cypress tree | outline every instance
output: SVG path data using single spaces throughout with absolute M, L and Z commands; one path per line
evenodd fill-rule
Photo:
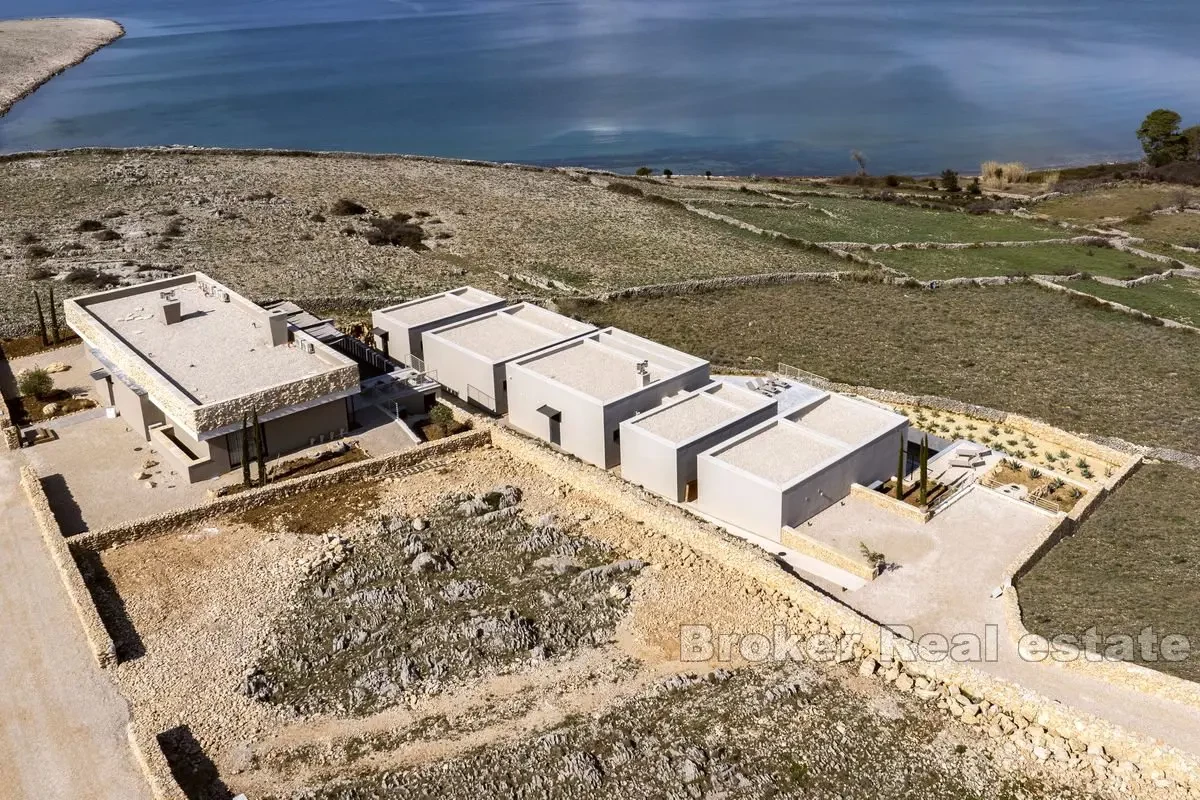
M 903 488 L 904 484 L 903 477 L 905 471 L 906 455 L 906 436 L 902 433 L 900 439 L 900 443 L 898 459 L 898 465 L 896 477 L 896 499 L 903 500 L 904 495 Z
M 54 344 L 60 343 L 60 331 L 56 307 L 53 284 L 48 287 L 49 295 L 49 309 L 50 315 L 52 340 Z
M 241 445 L 243 477 L 243 483 L 246 488 L 252 487 L 250 459 L 251 461 L 248 421 L 248 416 L 244 413 L 243 418 Z
M 36 290 L 33 293 L 38 320 L 41 339 L 43 347 L 49 346 L 46 322 L 39 295 Z
M 263 439 L 256 409 L 254 409 L 252 419 L 253 433 L 258 466 L 258 486 L 264 486 L 267 482 L 265 442 Z
M 928 437 L 927 434 L 923 436 L 920 453 L 920 478 L 919 501 L 921 506 L 927 505 L 928 463 Z

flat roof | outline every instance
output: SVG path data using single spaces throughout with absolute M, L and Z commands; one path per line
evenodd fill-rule
M 521 304 L 432 331 L 430 335 L 437 335 L 463 348 L 496 362 L 508 360 L 594 330 L 595 327 L 529 304 Z
M 781 486 L 786 485 L 823 462 L 849 450 L 844 445 L 826 440 L 784 419 L 776 419 L 766 426 L 732 446 L 715 454 L 716 458 Z
M 903 421 L 903 416 L 862 401 L 836 394 L 829 394 L 824 400 L 806 410 L 802 410 L 787 417 L 798 425 L 855 447 L 868 443 Z
M 638 427 L 674 443 L 684 442 L 702 433 L 717 428 L 746 414 L 748 409 L 717 400 L 711 393 L 700 392 L 688 396 L 683 400 L 651 412 L 634 423 Z
M 620 397 L 705 364 L 704 360 L 614 328 L 608 328 L 579 340 L 520 362 L 522 366 L 602 402 Z M 644 373 L 639 371 L 639 364 L 644 364 Z
M 151 282 L 138 287 L 127 287 L 76 299 L 78 306 L 118 337 L 138 358 L 148 363 L 199 406 L 222 401 L 341 368 L 348 363 L 317 344 L 312 354 L 293 343 L 272 347 L 266 311 L 232 292 L 228 303 L 220 295 L 228 290 L 204 276 L 184 282 Z M 180 321 L 167 325 L 163 316 L 161 291 L 170 291 L 180 304 Z M 206 295 L 198 280 L 219 288 Z
M 502 298 L 472 287 L 463 287 L 446 292 L 413 300 L 387 308 L 381 309 L 378 313 L 409 327 L 425 324 L 450 317 L 480 307 L 504 302 Z

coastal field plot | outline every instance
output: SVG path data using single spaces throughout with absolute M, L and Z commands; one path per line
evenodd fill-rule
M 1157 317 L 1173 320 L 1200 328 L 1200 280 L 1177 277 L 1167 279 L 1149 282 L 1129 287 L 1121 287 L 1090 280 L 1069 283 L 1070 288 L 1090 294 L 1134 308 Z
M 815 196 L 802 201 L 811 206 L 789 209 L 726 206 L 705 203 L 705 207 L 760 227 L 811 241 L 838 241 L 871 243 L 926 242 L 1029 241 L 1068 237 L 1075 234 L 1064 229 L 996 214 L 975 215 L 959 212 L 931 210 L 881 201 Z
M 957 277 L 976 277 L 1086 273 L 1122 279 L 1134 278 L 1167 269 L 1168 265 L 1135 255 L 1108 248 L 1071 245 L 1037 245 L 1021 247 L 992 247 L 957 249 L 922 250 L 912 249 L 871 252 L 870 257 L 920 280 L 942 280 Z
M 1094 626 L 1102 637 L 1114 634 L 1136 635 L 1150 626 L 1157 635 L 1180 634 L 1188 637 L 1193 649 L 1189 657 L 1179 661 L 1145 661 L 1138 652 L 1134 658 L 1145 666 L 1192 680 L 1200 680 L 1200 655 L 1195 652 L 1195 642 L 1200 641 L 1200 627 L 1195 612 L 1200 596 L 1194 572 L 1200 559 L 1195 520 L 1200 513 L 1200 473 L 1173 464 L 1145 464 L 1084 523 L 1077 534 L 1056 545 L 1019 583 L 1018 590 L 1025 623 L 1029 629 L 1049 638 L 1062 633 L 1079 636 Z
M 418 159 L 130 151 L 118 154 L 78 153 L 0 161 L 0 324 L 30 326 L 29 283 L 57 279 L 60 297 L 83 293 L 106 283 L 201 268 L 251 297 L 410 296 L 469 283 L 504 290 L 498 271 L 554 278 L 582 290 L 757 272 L 833 270 L 841 263 L 823 254 L 798 251 L 671 207 L 609 191 L 561 171 L 445 163 Z M 411 248 L 382 241 L 375 219 L 417 225 L 423 238 Z M 523 284 L 511 291 L 537 291 Z
M 1060 220 L 1092 225 L 1117 223 L 1135 215 L 1139 212 L 1172 205 L 1180 191 L 1189 191 L 1184 187 L 1153 183 L 1126 182 L 1115 185 L 1073 193 L 1040 201 L 1031 210 Z
M 846 281 L 834 284 L 802 283 L 776 287 L 739 289 L 689 296 L 635 299 L 574 306 L 575 312 L 593 322 L 616 325 L 727 366 L 763 369 L 782 361 L 841 382 L 946 396 L 1027 414 L 1066 429 L 1119 436 L 1134 441 L 1200 452 L 1200 432 L 1192 422 L 1200 412 L 1200 397 L 1193 389 L 1200 381 L 1194 334 L 1162 328 L 1028 284 L 924 290 Z

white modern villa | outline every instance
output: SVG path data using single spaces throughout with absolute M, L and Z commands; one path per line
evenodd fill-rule
M 423 370 L 424 351 L 422 339 L 423 333 L 503 308 L 507 304 L 504 298 L 467 286 L 373 311 L 371 316 L 375 346 L 387 356 L 405 365 Z

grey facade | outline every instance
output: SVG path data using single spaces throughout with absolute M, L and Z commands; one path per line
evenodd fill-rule
M 839 395 L 825 395 L 801 408 L 761 424 L 701 454 L 697 461 L 698 495 L 696 509 L 752 533 L 779 542 L 783 526 L 796 526 L 849 495 L 851 483 L 869 484 L 895 475 L 901 444 L 907 441 L 908 420 L 903 416 L 865 402 Z
M 506 301 L 498 296 L 468 286 L 372 311 L 372 322 L 375 347 L 402 364 L 424 370 L 423 333 L 502 308 Z
M 423 347 L 426 371 L 440 383 L 443 391 L 495 414 L 505 414 L 509 408 L 506 366 L 509 362 L 572 340 L 596 330 L 595 326 L 569 318 L 527 303 L 523 303 L 423 333 Z
M 611 468 L 622 462 L 621 423 L 661 404 L 668 397 L 709 385 L 709 362 L 617 329 L 609 328 L 509 363 L 507 372 L 509 424 L 599 467 Z
M 775 416 L 779 412 L 776 400 L 729 383 L 715 383 L 622 422 L 620 426 L 622 478 L 674 501 L 693 500 L 698 493 L 697 458 L 704 451 Z
M 349 398 L 358 392 L 358 365 L 313 337 L 289 325 L 285 312 L 264 310 L 200 272 L 70 299 L 64 305 L 66 322 L 86 346 L 97 398 L 112 408 L 133 431 L 154 444 L 191 482 L 218 476 L 241 462 L 240 438 L 244 416 L 258 413 L 268 456 L 272 457 L 345 434 L 350 425 Z

